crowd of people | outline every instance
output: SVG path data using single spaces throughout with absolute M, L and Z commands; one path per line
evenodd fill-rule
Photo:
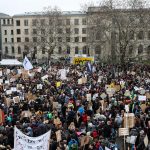
M 90 71 L 87 65 L 79 65 L 56 63 L 55 64 L 51 63 L 50 65 L 35 66 L 32 70 L 26 71 L 21 67 L 1 67 L 0 74 L 0 107 L 1 111 L 0 136 L 0 149 L 13 149 L 14 143 L 14 125 L 25 134 L 32 137 L 37 137 L 51 130 L 50 146 L 50 150 L 113 150 L 121 150 L 125 147 L 130 149 L 143 150 L 149 149 L 150 131 L 150 66 L 134 65 L 129 65 L 123 68 L 119 66 L 115 66 L 103 64 L 92 64 Z M 129 128 L 129 136 L 133 135 L 136 137 L 134 142 L 128 142 L 124 145 L 122 136 L 119 138 L 119 128 L 125 128 L 125 113 L 130 113 L 134 114 L 134 124 L 132 128 Z

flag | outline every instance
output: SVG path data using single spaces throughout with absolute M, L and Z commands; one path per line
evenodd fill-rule
M 92 66 L 90 62 L 88 62 L 87 65 L 87 71 L 90 73 L 92 73 Z
M 24 68 L 25 70 L 29 70 L 33 68 L 32 64 L 31 63 L 27 57 L 25 56 L 23 63 Z

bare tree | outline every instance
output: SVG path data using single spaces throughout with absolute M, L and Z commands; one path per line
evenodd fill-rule
M 66 29 L 65 18 L 63 15 L 63 14 L 57 7 L 53 8 L 48 7 L 41 13 L 39 15 L 39 12 L 34 20 L 33 19 L 32 26 L 32 35 L 33 39 L 31 43 L 30 41 L 30 47 L 32 44 L 32 47 L 37 47 L 37 50 L 33 51 L 33 55 L 35 55 L 35 51 L 40 52 L 47 55 L 48 61 L 51 59 L 51 56 L 56 54 L 63 57 L 66 52 L 66 47 L 68 43 L 67 38 L 68 37 L 70 36 L 71 32 L 68 31 L 67 33 Z
M 140 46 L 138 51 L 138 55 L 134 53 L 134 49 L 138 42 L 137 40 L 143 40 L 144 32 L 148 30 L 149 15 L 149 11 L 148 9 L 145 1 L 137 0 L 124 1 L 123 3 L 117 1 L 107 0 L 104 4 L 100 3 L 100 6 L 96 7 L 89 7 L 88 12 L 88 21 L 89 25 L 88 30 L 88 42 L 92 48 L 103 60 L 105 55 L 107 60 L 111 57 L 112 62 L 118 62 L 122 64 L 123 64 L 131 57 L 136 56 L 140 56 L 142 53 L 143 49 L 141 46 L 141 53 L 140 50 Z M 101 55 L 102 51 L 104 53 Z

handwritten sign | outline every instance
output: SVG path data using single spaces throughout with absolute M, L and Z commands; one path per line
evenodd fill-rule
M 94 61 L 94 58 L 90 57 L 84 57 L 86 58 L 82 57 L 74 57 L 73 60 L 73 64 L 84 64 L 89 61 L 92 62 Z

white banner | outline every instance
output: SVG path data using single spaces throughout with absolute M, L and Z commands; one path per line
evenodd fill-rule
M 15 126 L 14 137 L 14 150 L 49 150 L 49 143 L 51 131 L 49 131 L 46 133 L 38 137 L 30 137 L 24 134 L 18 129 Z

